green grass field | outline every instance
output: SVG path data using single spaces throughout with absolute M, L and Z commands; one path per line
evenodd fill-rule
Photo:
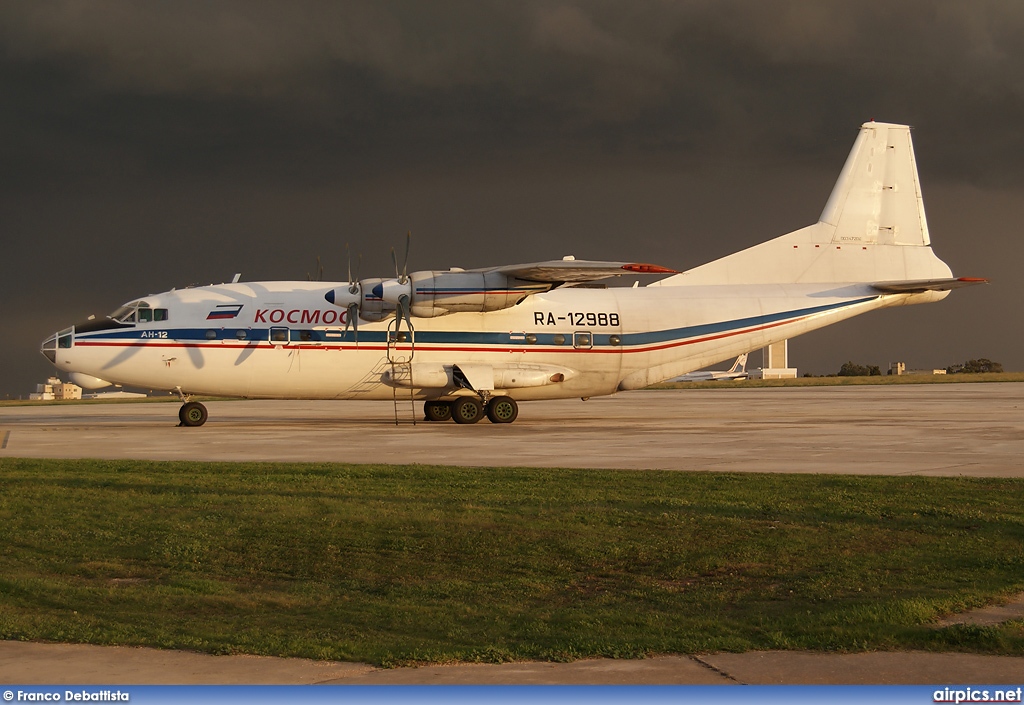
M 936 629 L 929 624 L 937 617 L 1024 590 L 1024 481 L 1011 479 L 750 475 L 642 471 L 491 469 L 397 466 L 163 463 L 130 461 L 0 459 L 0 638 L 145 645 L 223 653 L 251 653 L 367 661 L 386 665 L 422 661 L 540 659 L 564 660 L 590 656 L 637 657 L 653 653 L 764 649 L 929 649 L 1024 654 L 1024 624 Z

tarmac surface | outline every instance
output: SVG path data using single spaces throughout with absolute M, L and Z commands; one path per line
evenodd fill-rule
M 366 664 L 238 655 L 220 656 L 145 648 L 29 643 L 0 641 L 0 683 L 32 685 L 246 684 L 415 685 L 687 685 L 858 684 L 903 685 L 937 684 L 950 685 L 996 684 L 1017 686 L 1024 684 L 1024 658 L 970 654 L 911 652 L 879 652 L 832 654 L 781 651 L 660 656 L 636 660 L 593 659 L 564 663 L 533 662 L 501 664 L 466 664 L 384 669 Z
M 177 403 L 116 403 L 0 407 L 0 457 L 73 457 L 204 460 L 305 461 L 369 463 L 692 470 L 714 471 L 1024 477 L 1024 382 L 881 386 L 673 390 L 632 392 L 604 398 L 523 403 L 518 420 L 511 425 L 423 423 L 421 404 L 400 403 L 397 427 L 393 402 L 275 401 L 209 401 L 209 421 L 201 428 L 177 427 Z
M 398 427 L 392 402 L 228 401 L 207 403 L 211 419 L 201 428 L 177 428 L 177 403 L 86 404 L 0 407 L 0 457 L 75 457 L 148 459 L 422 463 L 474 466 L 586 467 L 691 471 L 894 474 L 1024 478 L 1024 383 L 922 385 L 645 391 L 602 398 L 521 404 L 520 417 L 513 425 L 412 423 L 422 412 L 407 401 L 398 406 Z M 887 652 L 848 654 L 781 652 L 663 656 L 640 660 L 589 660 L 567 663 L 464 664 L 383 670 L 364 664 L 248 656 L 218 656 L 140 648 L 0 642 L 0 682 L 31 684 L 149 683 L 522 684 L 1024 684 L 1024 658 L 951 653 Z M 1024 616 L 1019 600 L 949 621 L 984 625 Z

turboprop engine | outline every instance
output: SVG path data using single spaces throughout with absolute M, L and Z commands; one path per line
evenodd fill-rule
M 360 280 L 357 293 L 352 292 L 353 287 L 338 287 L 327 292 L 325 296 L 327 301 L 338 306 L 347 307 L 354 302 L 359 303 L 359 316 L 365 321 L 379 321 L 395 312 L 406 298 L 407 311 L 414 317 L 431 318 L 458 312 L 486 312 L 504 309 L 515 305 L 529 295 L 549 290 L 552 284 L 519 280 L 495 271 L 477 272 L 460 270 L 415 272 L 404 278 Z

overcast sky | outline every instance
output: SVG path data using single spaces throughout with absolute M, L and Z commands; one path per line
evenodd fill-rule
M 295 2 L 24 1 L 0 3 L 0 229 L 0 300 L 7 334 L 0 352 L 0 396 L 26 394 L 53 370 L 37 349 L 47 334 L 139 296 L 194 283 L 222 282 L 240 271 L 245 279 L 305 279 L 321 255 L 328 279 L 344 279 L 344 243 L 363 256 L 362 277 L 389 274 L 389 248 L 413 231 L 412 269 L 473 267 L 562 257 L 650 261 L 682 270 L 817 221 L 861 122 L 871 119 L 912 124 L 934 249 L 958 275 L 990 277 L 992 285 L 957 291 L 940 304 L 878 312 L 791 341 L 791 361 L 803 372 L 836 372 L 843 361 L 928 368 L 985 356 L 1024 370 L 1021 222 L 1024 202 L 1024 2 L 637 1 L 605 2 Z

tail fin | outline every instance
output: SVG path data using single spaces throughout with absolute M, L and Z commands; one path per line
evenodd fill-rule
M 744 372 L 748 354 L 744 353 L 737 357 L 732 367 L 727 371 L 730 373 L 735 373 Z
M 950 269 L 932 253 L 909 126 L 884 123 L 868 122 L 863 125 L 819 221 L 815 224 L 661 281 L 655 284 L 664 286 L 721 284 L 843 283 L 950 278 Z
M 870 122 L 864 124 L 819 221 L 834 227 L 832 243 L 889 244 L 929 246 L 930 241 L 909 126 Z

